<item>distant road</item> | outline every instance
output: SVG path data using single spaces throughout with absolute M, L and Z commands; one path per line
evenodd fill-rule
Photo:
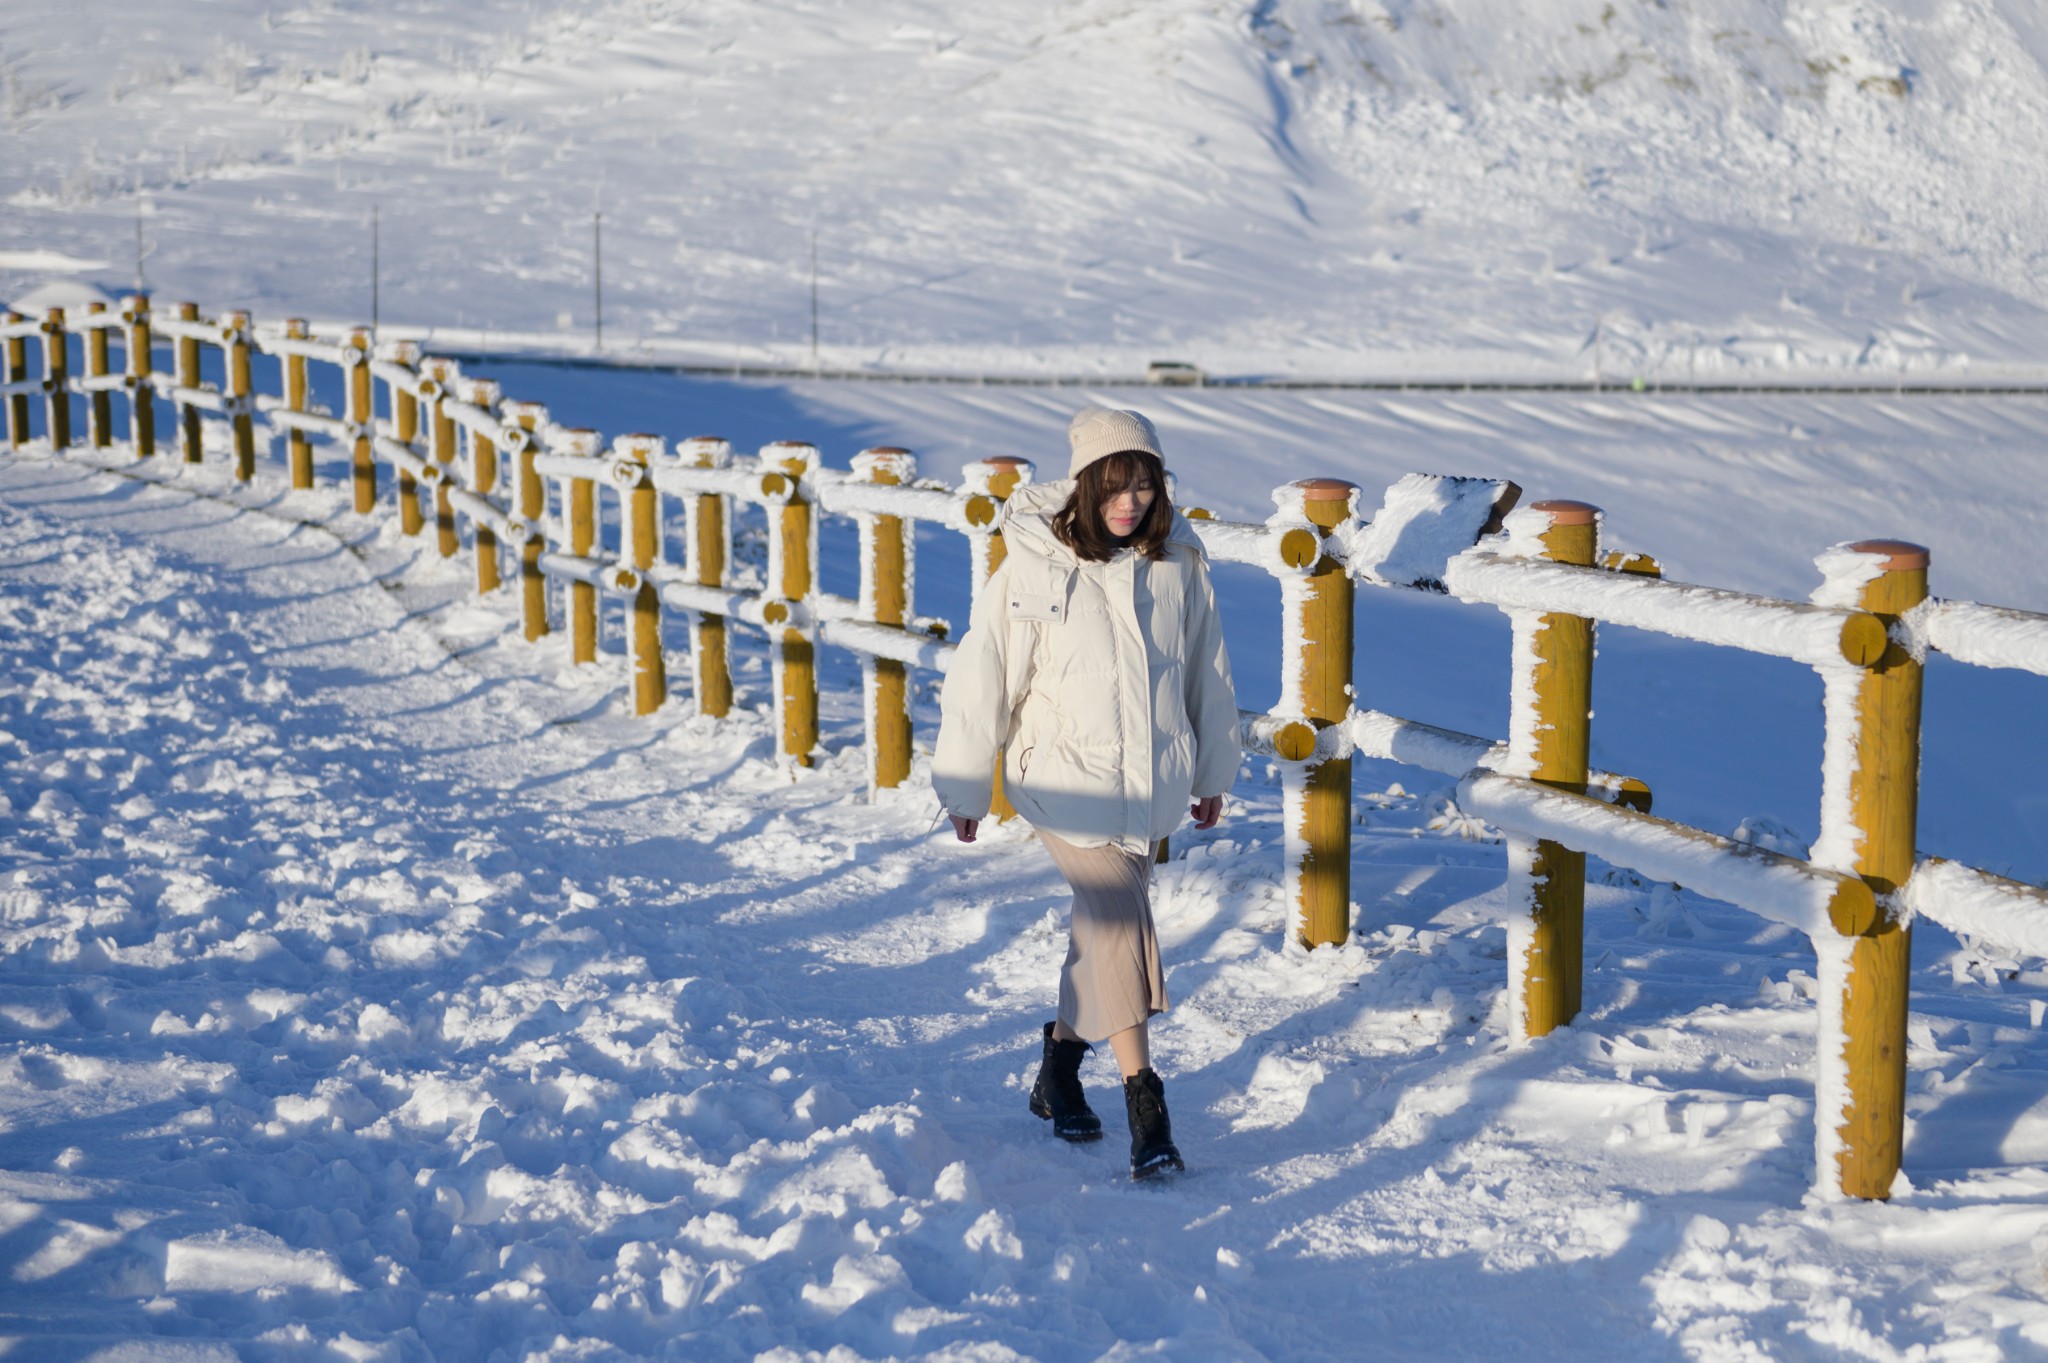
M 1208 376 L 1201 384 L 1162 384 L 1142 375 L 1036 375 L 842 369 L 740 364 L 691 363 L 627 356 L 575 355 L 433 346 L 431 351 L 464 364 L 512 361 L 570 369 L 639 371 L 694 376 L 780 381 L 821 381 L 951 385 L 973 387 L 1087 388 L 1128 387 L 1460 393 L 1589 393 L 1623 395 L 2048 396 L 2048 379 L 2035 382 L 1999 381 L 1943 383 L 1858 380 L 1835 382 L 1750 380 L 1746 381 L 1673 382 L 1603 379 L 1303 378 L 1253 376 Z

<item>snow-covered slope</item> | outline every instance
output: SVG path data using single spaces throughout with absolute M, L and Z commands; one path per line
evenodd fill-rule
M 740 711 L 723 723 L 625 712 L 618 652 L 576 669 L 561 638 L 527 645 L 512 600 L 476 601 L 469 565 L 347 510 L 345 490 L 236 489 L 223 465 L 103 472 L 32 454 L 0 463 L 0 795 L 0 1335 L 13 1358 L 180 1363 L 991 1360 L 1994 1359 L 2048 1350 L 2048 1132 L 2039 1003 L 2048 973 L 1919 928 L 1911 1027 L 1907 1184 L 1886 1205 L 1811 1200 L 1815 962 L 1803 938 L 1723 905 L 1597 867 L 1588 893 L 1586 1016 L 1536 1045 L 1505 1039 L 1504 939 L 1487 906 L 1502 850 L 1439 782 L 1375 762 L 1359 766 L 1356 942 L 1310 955 L 1281 949 L 1278 791 L 1249 763 L 1225 827 L 1178 837 L 1156 893 L 1173 1006 L 1154 1029 L 1188 1175 L 1157 1187 L 1129 1183 L 1109 1059 L 1085 1070 L 1112 1137 L 1078 1149 L 1051 1138 L 1023 1102 L 1064 945 L 1064 886 L 1016 827 L 964 848 L 936 830 L 922 784 L 867 803 L 852 660 L 825 654 L 825 761 L 802 774 L 775 765 L 763 651 L 737 637 Z
M 1499 0 L 998 0 L 966 7 L 911 0 L 851 7 L 767 0 L 334 4 L 217 0 L 203 11 L 128 0 L 0 12 L 0 64 L 11 153 L 0 167 L 0 252 L 59 251 L 111 286 L 130 280 L 138 193 L 150 283 L 174 296 L 355 319 L 370 311 L 371 212 L 381 215 L 383 319 L 586 337 L 592 320 L 592 213 L 603 211 L 608 341 L 682 343 L 702 355 L 808 350 L 811 231 L 817 229 L 822 341 L 840 361 L 1006 369 L 1116 367 L 1169 352 L 1223 371 L 1712 374 L 1737 366 L 1870 373 L 2031 365 L 2048 347 L 2032 225 L 2048 215 L 2048 173 L 2032 153 L 2048 130 L 2048 23 L 2024 0 L 1899 4 L 1725 0 L 1530 6 Z M 42 278 L 49 263 L 0 253 L 0 292 L 12 297 Z

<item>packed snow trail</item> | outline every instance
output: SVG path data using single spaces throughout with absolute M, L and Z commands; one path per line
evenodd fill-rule
M 1501 938 L 1485 911 L 1501 865 L 1488 831 L 1437 798 L 1362 779 L 1358 943 L 1308 956 L 1287 950 L 1272 861 L 1275 792 L 1249 771 L 1225 827 L 1179 840 L 1158 907 L 1174 1007 L 1156 1033 L 1188 1176 L 1156 1188 L 1127 1181 L 1108 1057 L 1084 1069 L 1111 1139 L 1078 1149 L 1049 1138 L 1024 1101 L 1063 946 L 1064 887 L 1018 831 L 963 849 L 939 834 L 922 784 L 867 803 L 851 688 L 828 674 L 825 761 L 794 777 L 773 762 L 760 654 L 740 654 L 741 712 L 725 723 L 625 713 L 615 654 L 584 670 L 519 640 L 510 603 L 474 601 L 468 569 L 343 508 L 338 490 L 293 493 L 162 462 L 124 477 L 34 455 L 0 465 L 1 776 L 7 812 L 0 1001 L 6 1152 L 0 1184 L 0 1329 L 33 1357 L 88 1358 L 124 1339 L 178 1340 L 189 1358 L 889 1358 L 1737 1357 L 1759 1346 L 1788 1357 L 1980 1356 L 2048 1347 L 2045 1062 L 2025 1001 L 1967 953 L 1923 949 L 1915 1016 L 1914 1189 L 1888 1207 L 1803 1203 L 1811 1160 L 1811 955 L 1796 937 L 1733 910 L 1616 876 L 1590 888 L 1588 1017 L 1542 1044 L 1501 1040 Z

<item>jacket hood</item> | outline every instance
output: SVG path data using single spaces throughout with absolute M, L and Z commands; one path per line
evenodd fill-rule
M 1011 552 L 1024 551 L 1061 568 L 1077 567 L 1080 559 L 1054 533 L 1050 522 L 1075 489 L 1073 478 L 1021 485 L 1006 499 L 1004 516 L 999 527 Z M 1178 509 L 1172 511 L 1168 544 L 1185 544 L 1206 559 L 1206 552 L 1196 532 Z

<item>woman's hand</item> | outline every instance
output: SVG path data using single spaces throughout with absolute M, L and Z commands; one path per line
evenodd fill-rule
M 958 841 L 965 843 L 974 843 L 976 839 L 979 821 L 949 814 Z
M 1223 809 L 1223 796 L 1216 795 L 1202 798 L 1191 806 L 1190 813 L 1195 822 L 1195 828 L 1206 830 L 1213 827 L 1219 822 Z

